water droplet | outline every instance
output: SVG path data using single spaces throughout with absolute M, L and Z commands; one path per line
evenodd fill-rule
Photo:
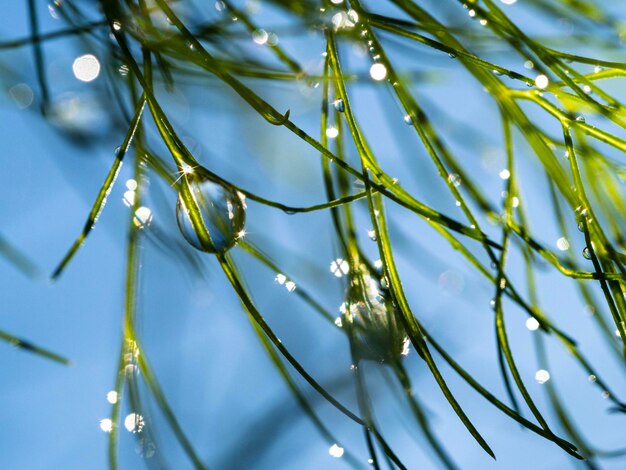
M 263 45 L 267 43 L 269 38 L 269 35 L 267 31 L 263 29 L 256 29 L 252 34 L 252 38 L 253 40 L 256 44 Z
M 333 260 L 330 264 L 330 272 L 334 274 L 337 277 L 341 277 L 349 272 L 349 265 L 347 261 L 341 258 L 337 258 L 339 259 Z
M 586 123 L 584 122 L 586 121 L 584 116 L 580 115 L 575 118 L 576 122 L 582 123 Z
M 187 207 L 182 191 L 179 194 L 176 211 L 178 226 L 183 236 L 191 245 L 200 250 L 211 253 L 222 253 L 233 247 L 237 242 L 238 236 L 244 228 L 245 220 L 245 205 L 244 201 L 239 193 L 213 181 L 207 178 L 198 177 L 194 175 L 185 176 L 188 182 L 189 195 L 191 207 Z M 194 210 L 201 220 L 192 220 Z
M 115 31 L 120 31 L 122 28 L 122 26 L 120 22 L 118 21 L 113 21 L 112 26 Z
M 384 80 L 387 76 L 387 70 L 385 66 L 381 63 L 375 63 L 370 67 L 370 71 L 369 71 L 371 78 L 377 81 L 381 81 Z
M 539 369 L 535 374 L 535 379 L 539 384 L 543 384 L 550 380 L 550 376 L 549 372 L 543 369 Z
M 152 219 L 152 211 L 148 207 L 142 206 L 136 209 L 133 220 L 135 226 L 139 228 L 143 228 L 147 226 L 151 223 Z M 133 194 L 133 204 L 134 202 L 134 192 Z
M 373 241 L 376 241 L 376 231 L 374 229 L 370 229 L 366 232 L 368 233 L 368 237 Z
M 566 238 L 562 237 L 556 241 L 556 245 L 559 250 L 561 251 L 565 251 L 569 249 L 570 248 L 570 244 L 568 240 Z
M 602 392 L 602 395 L 601 395 L 603 399 L 609 399 L 610 397 L 610 393 L 606 390 Z
M 342 457 L 344 453 L 344 449 L 336 444 L 333 444 L 329 449 L 329 455 L 335 458 L 340 458 Z
M 531 331 L 534 331 L 538 329 L 540 325 L 537 319 L 533 317 L 529 317 L 526 321 L 525 324 L 526 328 Z
M 296 288 L 297 287 L 294 281 L 286 281 L 284 285 L 288 292 L 293 292 Z
M 333 14 L 330 20 L 334 30 L 346 29 L 350 29 L 354 27 L 358 21 L 358 14 L 353 9 L 346 11 L 340 11 Z
M 136 452 L 141 456 L 146 459 L 150 459 L 155 455 L 156 451 L 156 447 L 154 443 L 146 436 L 140 439 L 139 439 L 135 448 Z
M 109 391 L 106 396 L 107 401 L 111 404 L 115 404 L 117 402 L 118 398 L 118 394 L 117 392 L 113 390 L 114 391 Z
M 342 319 L 340 316 L 336 318 L 334 322 L 337 327 L 341 328 L 343 325 Z
M 587 209 L 583 206 L 578 206 L 575 211 L 578 218 L 586 218 L 588 214 L 588 213 Z
M 462 183 L 461 178 L 458 174 L 454 173 L 450 173 L 447 178 L 448 182 L 452 184 L 457 187 Z
M 337 112 L 344 112 L 345 108 L 345 106 L 343 101 L 340 97 L 339 99 L 337 99 L 332 103 L 334 108 Z
M 28 108 L 32 103 L 34 99 L 34 93 L 32 89 L 27 84 L 23 83 L 19 83 L 9 88 L 9 93 L 11 97 L 19 108 L 22 109 Z
M 129 413 L 131 414 L 127 415 L 124 421 L 124 425 L 128 432 L 135 433 L 140 433 L 142 430 L 145 424 L 144 418 L 139 414 L 133 413 Z
M 451 51 L 448 55 L 451 59 L 455 59 L 457 57 L 456 53 L 452 52 Z
M 399 319 L 397 310 L 388 294 L 388 290 L 380 276 L 370 270 L 369 266 L 363 263 L 356 268 L 347 291 L 343 314 L 351 323 L 354 333 L 355 349 L 358 359 L 374 361 L 378 363 L 391 363 L 408 354 L 407 336 Z
M 535 86 L 539 89 L 545 89 L 548 87 L 549 83 L 549 79 L 546 75 L 542 74 L 539 74 L 535 79 Z
M 332 126 L 328 128 L 327 128 L 325 132 L 327 137 L 331 139 L 332 139 L 336 138 L 339 134 L 339 132 L 337 128 L 333 126 Z
M 281 285 L 283 285 L 286 281 L 287 279 L 285 275 L 280 273 L 278 273 L 275 278 L 275 282 L 276 282 Z
M 591 253 L 588 247 L 585 247 L 582 252 L 583 257 L 586 259 L 590 260 L 591 258 Z
M 101 67 L 97 58 L 91 54 L 86 54 L 75 59 L 72 66 L 73 72 L 77 79 L 84 82 L 90 82 L 96 79 L 99 75 Z
M 111 419 L 107 418 L 100 420 L 99 426 L 102 431 L 108 433 L 113 429 L 113 424 Z
M 588 378 L 589 382 L 594 383 L 597 381 L 597 377 L 595 375 L 591 374 Z
M 510 177 L 510 172 L 508 169 L 504 169 L 499 172 L 499 177 L 503 180 L 508 180 Z
M 411 115 L 410 114 L 406 114 L 403 118 L 404 122 L 408 125 L 412 125 L 413 123 L 413 119 Z
M 491 299 L 490 302 L 490 306 L 493 308 L 497 307 L 496 306 L 496 301 L 495 299 Z

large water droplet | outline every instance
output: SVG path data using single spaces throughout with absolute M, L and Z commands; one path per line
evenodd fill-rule
M 334 109 L 338 112 L 344 112 L 345 108 L 345 106 L 343 100 L 340 98 L 333 101 L 333 105 Z
M 591 253 L 588 247 L 585 247 L 582 252 L 583 257 L 586 259 L 590 260 L 591 258 Z
M 124 425 L 127 430 L 132 433 L 139 433 L 142 431 L 145 424 L 144 418 L 139 414 L 133 413 L 129 413 L 131 414 L 127 415 L 124 421 Z
M 188 183 L 189 191 L 188 196 L 192 201 L 186 202 L 182 190 L 179 194 L 176 211 L 178 226 L 185 239 L 193 246 L 199 250 L 211 253 L 222 253 L 233 247 L 244 232 L 245 216 L 245 204 L 242 198 L 237 192 L 207 178 L 199 177 L 195 176 L 186 176 Z M 194 213 L 200 216 L 199 220 L 194 220 Z
M 360 359 L 375 361 L 381 363 L 393 363 L 409 353 L 409 345 L 406 334 L 401 324 L 396 307 L 393 304 L 388 294 L 388 290 L 378 275 L 371 270 L 366 264 L 359 264 L 358 273 L 354 273 L 348 288 L 346 301 L 342 306 L 343 313 L 353 331 L 356 351 Z

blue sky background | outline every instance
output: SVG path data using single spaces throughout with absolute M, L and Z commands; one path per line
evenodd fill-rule
M 0 328 L 72 358 L 73 365 L 67 368 L 0 343 L 0 443 L 0 467 L 27 469 L 105 469 L 107 438 L 98 423 L 111 413 L 105 394 L 113 388 L 120 343 L 128 209 L 122 202 L 125 181 L 132 176 L 127 163 L 94 232 L 57 284 L 29 280 L 4 260 L 0 260 Z M 348 468 L 344 460 L 329 457 L 328 446 L 302 414 L 260 346 L 232 290 L 209 254 L 203 257 L 208 274 L 205 280 L 194 279 L 189 270 L 145 239 L 141 249 L 142 268 L 139 330 L 148 356 L 176 414 L 199 454 L 211 468 L 299 469 Z M 53 101 L 73 93 L 84 104 L 75 120 L 89 130 L 88 141 L 79 145 L 62 130 L 41 118 L 35 103 L 21 110 L 7 90 L 21 82 L 38 92 L 30 48 L 1 50 L 0 141 L 0 233 L 32 258 L 44 273 L 50 273 L 78 234 L 124 134 L 124 128 L 110 124 L 111 99 L 105 96 L 106 75 L 88 84 L 76 81 L 70 68 L 75 57 L 89 52 L 103 58 L 104 50 L 74 38 L 52 41 L 44 46 Z M 297 206 L 323 202 L 324 194 L 318 155 L 285 129 L 268 125 L 214 79 L 168 93 L 160 86 L 156 92 L 179 132 L 205 166 L 261 196 Z M 397 206 L 387 204 L 404 284 L 414 310 L 433 335 L 486 387 L 505 400 L 496 359 L 492 309 L 493 286 L 481 278 L 422 221 Z M 497 173 L 504 167 L 499 120 L 493 103 L 456 61 L 418 45 L 403 46 L 381 34 L 391 54 L 406 69 L 428 72 L 414 84 L 414 91 L 463 163 L 495 202 L 504 186 Z M 405 363 L 437 433 L 462 469 L 570 468 L 578 465 L 550 442 L 537 437 L 494 409 L 442 364 L 442 370 L 463 407 L 498 455 L 495 463 L 476 444 L 451 411 L 424 365 L 413 351 Z M 236 248 L 232 252 L 261 311 L 289 349 L 317 379 L 355 410 L 347 343 L 340 331 L 330 326 L 273 279 L 276 275 Z M 248 202 L 248 239 L 260 246 L 333 312 L 343 300 L 343 283 L 329 272 L 329 263 L 338 256 L 328 212 L 292 215 Z M 454 217 L 462 216 L 390 94 L 382 85 L 364 84 L 349 88 L 360 124 L 385 169 L 419 199 Z M 549 339 L 550 373 L 565 402 L 592 443 L 609 450 L 626 444 L 624 417 L 607 413 L 608 404 L 559 344 Z M 625 377 L 604 344 L 572 285 L 548 267 L 538 270 L 541 306 L 570 334 L 617 392 L 624 391 Z M 365 364 L 383 433 L 410 468 L 438 468 L 405 405 L 396 399 L 382 370 Z M 539 239 L 552 246 L 561 235 L 552 224 L 548 196 L 538 160 L 516 135 L 518 169 L 531 223 Z M 269 84 L 251 80 L 246 82 L 280 110 L 291 109 L 291 118 L 312 135 L 318 135 L 320 88 L 301 93 L 301 85 Z M 509 334 L 523 378 L 556 429 L 556 420 L 547 410 L 543 388 L 533 380 L 537 365 L 524 313 L 508 302 L 505 306 Z M 360 429 L 323 401 L 300 381 L 321 415 L 346 448 L 367 459 Z M 147 416 L 166 468 L 191 468 L 153 402 L 148 402 Z M 154 210 L 154 222 L 178 238 L 174 217 L 175 194 L 153 178 L 146 203 Z M 279 39 L 310 71 L 320 71 L 323 37 L 319 32 Z M 0 23 L 2 41 L 28 35 L 27 2 L 7 2 Z M 535 33 L 568 34 L 567 24 L 544 24 L 519 2 L 506 8 L 517 22 Z M 141 468 L 134 437 L 121 428 L 121 468 Z M 370 226 L 364 204 L 355 203 L 360 237 L 373 257 L 375 246 L 366 236 Z M 347 46 L 342 51 L 349 67 L 366 73 L 370 60 Z M 46 2 L 37 2 L 43 31 L 55 31 L 64 25 L 49 14 Z M 489 57 L 518 71 L 524 71 L 520 60 L 503 51 L 492 50 Z M 286 20 L 264 5 L 257 17 L 260 24 L 275 25 Z M 522 259 L 511 256 L 512 277 L 523 287 Z M 196 2 L 200 12 L 217 16 L 211 2 Z M 623 98 L 623 81 L 606 85 L 610 90 Z M 582 235 L 575 231 L 571 249 L 582 251 Z M 624 459 L 603 462 L 603 468 L 624 468 Z M 245 48 L 268 54 L 249 40 L 241 41 Z M 543 115 L 528 107 L 529 114 L 546 126 Z M 153 145 L 163 157 L 169 157 L 162 146 Z M 461 19 L 458 5 L 449 7 Z M 150 126 L 150 141 L 158 141 Z

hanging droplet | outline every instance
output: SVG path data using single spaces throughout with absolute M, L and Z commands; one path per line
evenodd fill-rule
M 340 98 L 333 101 L 333 105 L 334 109 L 338 112 L 344 112 L 345 108 L 345 106 L 343 100 Z
M 237 242 L 245 224 L 245 203 L 240 194 L 210 179 L 186 174 L 189 192 L 180 190 L 176 210 L 178 226 L 183 236 L 191 245 L 200 250 L 211 253 L 222 253 L 233 247 Z
M 585 117 L 580 115 L 576 117 L 575 120 L 580 123 L 585 123 Z
M 588 247 L 585 247 L 582 252 L 584 258 L 590 260 L 591 258 L 591 253 Z
M 406 114 L 403 118 L 404 122 L 408 125 L 412 125 L 413 123 L 413 119 L 411 115 L 410 114 Z
M 455 59 L 457 57 L 456 53 L 451 52 L 448 54 L 451 59 Z
M 354 333 L 355 349 L 358 354 L 359 359 L 374 361 L 380 363 L 393 363 L 409 353 L 409 345 L 406 334 L 399 318 L 397 310 L 388 294 L 388 289 L 379 276 L 363 263 L 356 268 L 347 291 L 346 300 L 342 305 L 343 313 L 345 317 L 344 324 L 348 321 Z

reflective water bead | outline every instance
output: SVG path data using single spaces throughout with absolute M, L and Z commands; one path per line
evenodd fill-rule
M 576 117 L 575 120 L 580 123 L 585 123 L 585 117 L 580 115 Z
M 355 270 L 353 277 L 346 294 L 345 311 L 344 315 L 350 320 L 354 332 L 355 350 L 358 354 L 359 359 L 374 361 L 380 363 L 394 363 L 409 353 L 409 345 L 406 334 L 399 318 L 399 314 L 388 293 L 386 283 L 365 264 L 360 264 Z
M 263 45 L 267 43 L 269 38 L 269 34 L 266 30 L 262 29 L 256 29 L 252 34 L 252 38 L 255 43 L 261 45 Z
M 141 432 L 144 426 L 145 422 L 143 417 L 139 414 L 133 413 L 129 413 L 131 414 L 127 415 L 124 421 L 124 425 L 128 432 L 137 433 Z
M 245 222 L 245 204 L 240 194 L 208 178 L 194 176 L 187 176 L 189 192 L 185 195 L 181 189 L 179 194 L 176 211 L 178 226 L 183 236 L 191 245 L 200 250 L 211 253 L 224 253 L 236 244 L 243 230 Z
M 583 257 L 586 259 L 590 260 L 591 258 L 591 253 L 588 247 L 585 247 L 582 252 Z
M 334 109 L 338 112 L 344 112 L 345 108 L 345 106 L 343 100 L 340 98 L 333 101 L 333 105 Z

